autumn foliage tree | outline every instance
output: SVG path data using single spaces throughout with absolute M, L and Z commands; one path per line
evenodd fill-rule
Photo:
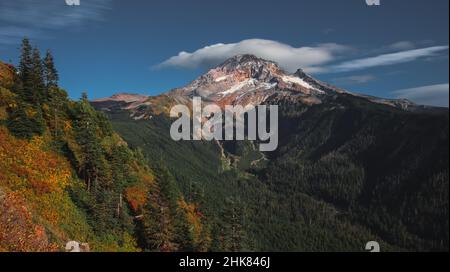
M 197 204 L 185 201 L 174 178 L 167 169 L 155 171 L 149 167 L 149 163 L 139 150 L 134 150 L 114 131 L 107 117 L 93 108 L 85 93 L 78 102 L 70 100 L 65 91 L 58 87 L 59 77 L 51 54 L 48 50 L 43 60 L 38 49 L 32 47 L 29 39 L 23 39 L 20 61 L 17 70 L 0 64 L 0 251 L 48 251 L 63 250 L 65 243 L 71 240 L 89 243 L 92 251 L 167 251 L 190 250 L 206 251 L 208 247 L 208 228 L 203 227 L 203 217 L 198 213 Z
M 24 202 L 17 194 L 11 193 L 4 193 L 0 188 L 0 252 L 28 252 L 51 251 L 56 251 L 58 247 L 54 244 L 50 243 L 43 226 L 34 224 L 31 218 L 31 214 Z

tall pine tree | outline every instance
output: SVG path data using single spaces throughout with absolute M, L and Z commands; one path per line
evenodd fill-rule
M 47 50 L 46 55 L 44 59 L 44 76 L 46 87 L 50 89 L 52 87 L 56 87 L 58 84 L 59 76 L 57 71 L 55 67 L 53 55 L 51 54 L 50 50 Z
M 34 105 L 41 105 L 44 101 L 48 100 L 48 95 L 46 91 L 44 80 L 44 69 L 42 60 L 38 49 L 34 47 L 32 55 L 31 78 L 33 89 L 32 93 L 33 97 L 30 102 Z
M 38 49 L 33 50 L 29 40 L 24 37 L 22 44 L 18 75 L 14 81 L 13 91 L 18 95 L 18 106 L 10 110 L 8 122 L 8 129 L 18 137 L 25 138 L 30 138 L 35 135 L 41 135 L 45 129 L 45 124 L 42 117 L 41 100 L 44 91 L 44 87 L 42 79 L 43 72 L 42 69 L 42 63 Z
M 19 76 L 15 83 L 16 83 L 15 89 L 22 98 L 27 97 L 26 93 L 30 93 L 33 88 L 31 80 L 32 76 L 32 68 L 33 64 L 32 59 L 32 47 L 28 38 L 24 38 L 22 42 L 20 59 L 19 66 Z
M 245 212 L 242 204 L 240 200 L 233 197 L 230 197 L 226 199 L 222 216 L 224 223 L 222 227 L 223 242 L 222 248 L 226 251 L 235 252 L 239 252 L 245 249 L 247 240 L 246 234 L 244 228 L 244 222 Z
M 79 146 L 79 150 L 75 153 L 78 163 L 78 170 L 81 177 L 85 180 L 88 190 L 90 191 L 92 187 L 99 185 L 98 183 L 104 168 L 104 155 L 101 147 L 100 140 L 97 136 L 98 128 L 96 118 L 95 111 L 89 103 L 86 93 L 83 93 L 81 100 L 77 103 L 75 115 L 76 120 L 74 130 L 75 128 L 75 138 Z

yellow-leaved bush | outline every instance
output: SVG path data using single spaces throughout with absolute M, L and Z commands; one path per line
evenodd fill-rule
M 44 137 L 35 137 L 30 141 L 20 140 L 11 135 L 6 128 L 0 126 L 0 189 L 4 193 L 0 202 L 2 209 L 2 213 L 6 214 L 11 211 L 19 211 L 15 220 L 26 223 L 15 225 L 24 229 L 16 231 L 31 241 L 37 238 L 38 233 L 41 240 L 46 240 L 49 235 L 57 244 L 57 248 L 61 249 L 66 241 L 71 239 L 88 240 L 90 230 L 85 218 L 77 209 L 67 193 L 67 186 L 80 185 L 78 180 L 73 179 L 69 162 L 63 156 L 46 149 Z M 39 251 L 56 250 L 56 245 L 41 241 L 40 244 L 48 246 L 37 246 L 33 249 Z M 8 219 L 4 222 L 0 221 L 0 233 L 7 231 L 11 232 L 11 226 L 6 223 Z M 16 248 L 3 248 L 3 250 L 16 251 L 30 251 L 29 247 L 24 246 Z M 8 241 L 5 236 L 2 244 L 14 247 L 15 241 Z M 36 227 L 40 231 L 33 231 Z M 22 236 L 17 234 L 16 238 Z
M 189 223 L 191 235 L 192 236 L 194 245 L 196 246 L 198 251 L 206 251 L 209 246 L 211 242 L 211 238 L 207 232 L 203 223 L 202 224 L 202 219 L 204 216 L 200 211 L 198 206 L 194 203 L 189 203 L 182 199 L 177 202 L 180 209 L 184 211 L 188 223 Z

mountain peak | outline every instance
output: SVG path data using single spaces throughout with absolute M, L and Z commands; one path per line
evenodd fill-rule
M 106 102 L 110 101 L 121 102 L 129 103 L 145 101 L 148 97 L 148 96 L 138 94 L 124 93 L 118 93 L 111 96 L 111 97 L 94 100 L 93 102 Z
M 210 70 L 194 82 L 194 85 L 209 83 L 216 83 L 220 82 L 223 83 L 234 79 L 235 81 L 249 80 L 253 79 L 255 80 L 268 82 L 271 79 L 276 75 L 286 74 L 275 62 L 263 59 L 251 54 L 243 54 L 241 55 L 237 55 L 228 59 L 220 65 Z
M 322 95 L 324 93 L 314 79 L 308 76 L 308 80 L 304 80 L 298 75 L 288 73 L 279 67 L 277 63 L 272 61 L 263 59 L 251 54 L 244 54 L 232 57 L 217 67 L 210 70 L 205 74 L 201 76 L 186 87 L 174 90 L 170 95 L 177 98 L 179 100 L 188 101 L 190 97 L 199 96 L 209 101 L 214 102 L 222 106 L 232 104 L 247 105 L 251 104 L 254 105 L 261 104 L 269 98 L 275 96 L 279 97 L 284 96 L 294 99 L 301 99 L 308 97 L 317 102 L 317 96 Z
M 309 75 L 305 73 L 303 69 L 300 68 L 293 74 L 301 78 L 305 78 L 310 76 Z
M 228 59 L 220 65 L 210 70 L 186 86 L 172 90 L 167 96 L 181 103 L 189 103 L 193 97 L 201 97 L 206 101 L 215 103 L 222 107 L 229 105 L 258 105 L 264 103 L 269 100 L 277 102 L 283 100 L 298 101 L 307 105 L 319 104 L 325 101 L 329 97 L 335 97 L 335 95 L 350 95 L 363 98 L 375 103 L 389 105 L 397 108 L 408 109 L 415 107 L 410 102 L 391 99 L 384 99 L 376 98 L 355 94 L 327 83 L 321 81 L 306 73 L 303 69 L 299 69 L 294 73 L 289 73 L 280 68 L 276 62 L 264 59 L 251 54 L 237 55 Z
M 275 62 L 258 57 L 256 55 L 250 54 L 240 54 L 226 60 L 224 63 L 224 64 L 233 63 L 237 63 L 242 64 L 249 63 L 254 62 L 252 63 L 259 62 L 271 63 L 275 64 Z
M 250 68 L 254 70 L 260 70 L 266 68 L 270 68 L 280 70 L 279 66 L 275 62 L 263 59 L 251 54 L 241 54 L 228 59 L 223 63 L 215 69 L 229 70 L 227 71 L 235 70 L 239 70 L 246 69 Z

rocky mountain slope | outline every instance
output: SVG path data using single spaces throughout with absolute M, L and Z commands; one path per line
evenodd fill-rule
M 186 86 L 155 97 L 142 98 L 138 96 L 130 100 L 107 99 L 92 102 L 96 108 L 104 111 L 112 122 L 115 130 L 135 148 L 141 148 L 148 158 L 157 157 L 166 162 L 185 195 L 190 196 L 192 183 L 201 188 L 209 215 L 217 225 L 230 224 L 229 218 L 224 215 L 224 207 L 232 207 L 235 214 L 232 225 L 240 229 L 239 244 L 244 249 L 286 251 L 353 251 L 363 250 L 365 242 L 372 240 L 380 241 L 384 250 L 448 250 L 448 144 L 449 138 L 448 109 L 432 108 L 415 105 L 409 101 L 384 99 L 354 94 L 319 81 L 299 70 L 292 75 L 282 71 L 275 63 L 244 54 L 228 60 Z M 256 149 L 254 143 L 247 141 L 209 142 L 175 142 L 170 139 L 169 131 L 172 120 L 167 115 L 172 105 L 180 103 L 189 105 L 193 96 L 201 96 L 205 102 L 213 102 L 220 105 L 277 104 L 280 109 L 280 142 L 277 151 L 263 154 Z
M 406 100 L 387 99 L 355 94 L 325 83 L 315 79 L 299 69 L 293 74 L 285 72 L 274 62 L 262 59 L 252 55 L 239 55 L 225 61 L 225 62 L 209 71 L 184 87 L 175 89 L 156 97 L 150 97 L 134 94 L 117 94 L 109 98 L 99 99 L 92 102 L 105 109 L 112 107 L 118 107 L 123 109 L 140 111 L 144 106 L 161 106 L 162 102 L 174 104 L 190 104 L 192 97 L 200 97 L 207 103 L 215 103 L 223 107 L 227 105 L 242 105 L 242 106 L 263 104 L 269 100 L 277 101 L 286 100 L 297 102 L 308 105 L 320 104 L 327 97 L 339 94 L 346 94 L 361 97 L 373 102 L 409 110 L 413 110 L 420 107 Z M 165 97 L 164 101 L 161 101 L 161 97 Z

